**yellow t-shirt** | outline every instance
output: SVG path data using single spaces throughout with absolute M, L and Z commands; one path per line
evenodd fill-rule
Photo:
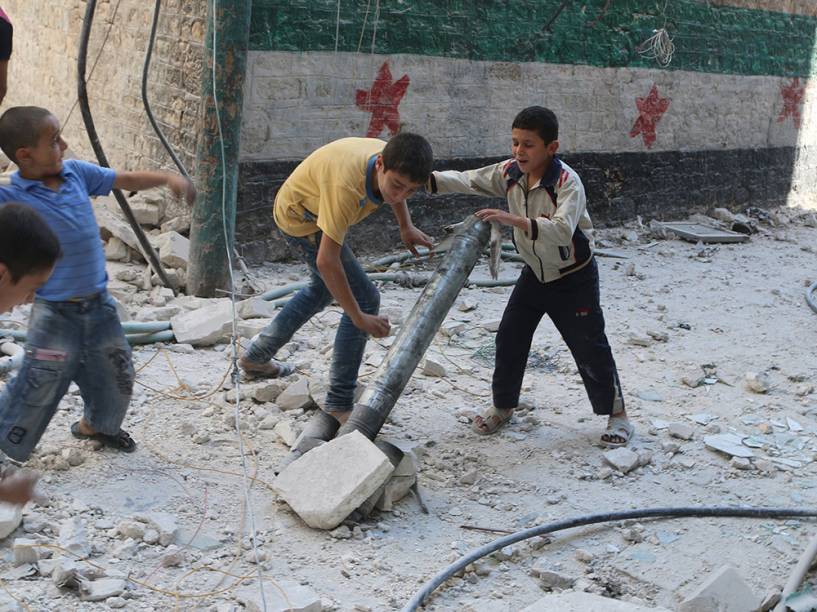
M 298 238 L 321 231 L 337 243 L 342 244 L 349 227 L 359 222 L 374 211 L 381 203 L 372 190 L 372 177 L 375 171 L 374 164 L 378 154 L 382 151 L 386 143 L 380 139 L 366 138 L 343 138 L 330 143 L 316 150 L 300 163 L 280 188 L 275 198 L 274 217 L 277 226 L 285 233 Z

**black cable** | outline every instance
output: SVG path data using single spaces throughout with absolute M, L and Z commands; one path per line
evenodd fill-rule
M 192 181 L 188 172 L 172 148 L 160 127 L 154 117 L 147 95 L 147 86 L 151 59 L 156 36 L 161 4 L 161 0 L 156 0 L 154 10 L 152 24 L 151 28 L 143 66 L 141 90 L 142 99 L 146 114 L 150 123 L 162 144 L 168 153 L 181 174 L 187 179 Z
M 805 294 L 805 298 L 810 308 L 817 314 L 817 302 L 815 302 L 814 295 L 817 290 L 817 282 L 813 282 L 807 290 Z
M 95 12 L 96 0 L 87 0 L 86 11 L 81 33 L 77 64 L 78 92 L 78 100 L 85 127 L 91 144 L 100 166 L 110 168 L 97 134 L 89 105 L 87 93 L 87 84 L 85 78 L 88 46 L 91 28 Z M 139 242 L 153 269 L 158 275 L 165 286 L 170 288 L 176 296 L 176 289 L 170 282 L 163 268 L 155 251 L 137 221 L 125 197 L 119 189 L 114 189 L 113 193 L 122 211 L 135 233 Z
M 670 507 L 664 508 L 642 509 L 582 516 L 533 527 L 505 536 L 471 551 L 444 569 L 423 585 L 403 609 L 403 612 L 415 612 L 436 589 L 453 575 L 479 559 L 506 546 L 526 539 L 575 527 L 607 522 L 651 518 L 721 517 L 768 518 L 780 519 L 817 517 L 817 511 L 788 509 L 739 507 Z

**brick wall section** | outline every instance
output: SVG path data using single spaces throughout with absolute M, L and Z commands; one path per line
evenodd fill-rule
M 111 165 L 121 169 L 175 169 L 146 118 L 141 99 L 141 73 L 155 3 L 144 0 L 121 0 L 103 53 L 89 82 L 89 99 L 99 137 Z M 4 0 L 2 6 L 12 20 L 15 29 L 14 50 L 10 65 L 9 92 L 3 106 L 34 105 L 47 107 L 63 122 L 76 98 L 76 63 L 80 32 L 85 12 L 85 3 L 79 0 L 59 0 L 44 2 L 28 0 Z M 207 13 L 205 0 L 165 0 L 162 5 L 159 27 L 151 65 L 148 94 L 155 117 L 186 167 L 192 172 L 198 133 L 203 44 Z M 89 48 L 88 67 L 92 66 L 117 6 L 116 0 L 101 0 L 97 6 Z M 77 107 L 65 129 L 65 138 L 77 156 L 95 161 Z

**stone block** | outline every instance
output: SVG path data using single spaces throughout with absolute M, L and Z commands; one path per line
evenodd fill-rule
M 247 321 L 243 320 L 238 322 L 237 327 L 238 334 L 243 338 L 251 339 L 262 331 L 270 323 L 271 319 L 252 319 Z
M 241 587 L 235 591 L 235 599 L 242 604 L 248 612 L 317 612 L 322 612 L 323 608 L 320 596 L 309 587 L 289 580 L 280 580 L 274 585 L 264 581 L 264 596 L 263 601 L 257 583 Z
M 189 311 L 171 318 L 171 325 L 177 342 L 190 344 L 194 346 L 205 346 L 214 344 L 229 336 L 232 326 L 232 307 L 229 300 L 221 300 L 216 303 L 198 310 Z
M 261 403 L 275 402 L 281 394 L 285 388 L 285 383 L 277 380 L 266 381 L 255 386 L 252 390 L 252 399 Z
M 297 381 L 292 383 L 283 390 L 276 399 L 276 405 L 283 411 L 302 409 L 307 409 L 313 406 L 314 402 L 310 394 L 308 379 L 302 378 Z
M 301 432 L 295 421 L 291 419 L 286 419 L 278 422 L 273 429 L 274 433 L 280 438 L 282 442 L 290 448 L 294 446 Z
M 314 528 L 330 530 L 336 527 L 387 481 L 394 469 L 387 456 L 362 434 L 356 431 L 337 438 L 310 451 L 287 466 L 273 482 L 273 488 L 308 525 Z
M 667 608 L 648 607 L 604 597 L 590 593 L 578 591 L 562 591 L 564 592 L 548 595 L 522 610 L 522 612 L 652 612 L 670 612 Z
M 22 506 L 0 502 L 0 539 L 6 538 L 8 536 L 22 523 Z
M 125 580 L 114 578 L 105 578 L 92 581 L 81 580 L 79 586 L 80 599 L 83 601 L 103 601 L 109 598 L 118 596 L 122 594 L 126 588 L 126 584 Z
M 108 261 L 127 261 L 129 258 L 130 250 L 128 246 L 118 238 L 115 236 L 111 236 L 105 246 L 105 256 Z
M 441 364 L 426 357 L 422 365 L 422 373 L 428 376 L 433 377 L 445 377 L 447 374 L 445 367 Z
M 604 453 L 604 458 L 608 463 L 621 472 L 625 474 L 639 465 L 639 458 L 638 454 L 626 448 L 620 447 Z
M 16 538 L 13 543 L 12 547 L 13 565 L 16 567 L 25 564 L 29 564 L 36 563 L 39 559 L 39 555 L 37 546 L 38 544 L 37 540 L 26 538 Z
M 158 205 L 146 202 L 131 202 L 130 207 L 137 221 L 141 225 L 145 225 L 155 227 L 160 225 L 161 211 Z
M 276 308 L 269 302 L 258 297 L 254 297 L 237 303 L 237 314 L 243 319 L 268 318 L 273 318 L 276 314 Z
M 668 425 L 668 432 L 670 436 L 684 440 L 691 440 L 694 435 L 694 430 L 692 426 L 688 424 L 679 422 L 673 422 Z
M 760 597 L 756 596 L 734 568 L 728 565 L 724 565 L 717 570 L 697 589 L 679 605 L 678 612 L 743 612 L 756 609 L 760 603 Z
M 165 266 L 187 270 L 189 259 L 189 240 L 177 232 L 171 231 L 159 235 L 154 241 L 155 248 L 158 248 L 160 261 Z

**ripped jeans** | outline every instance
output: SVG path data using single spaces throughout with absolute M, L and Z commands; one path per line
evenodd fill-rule
M 37 299 L 32 307 L 23 364 L 20 371 L 0 395 L 0 449 L 13 459 L 19 461 L 27 460 L 38 443 L 72 381 L 78 385 L 84 404 L 84 420 L 97 432 L 112 435 L 118 433 L 130 402 L 135 375 L 129 346 L 118 317 L 113 299 L 105 291 L 82 301 L 53 302 Z

